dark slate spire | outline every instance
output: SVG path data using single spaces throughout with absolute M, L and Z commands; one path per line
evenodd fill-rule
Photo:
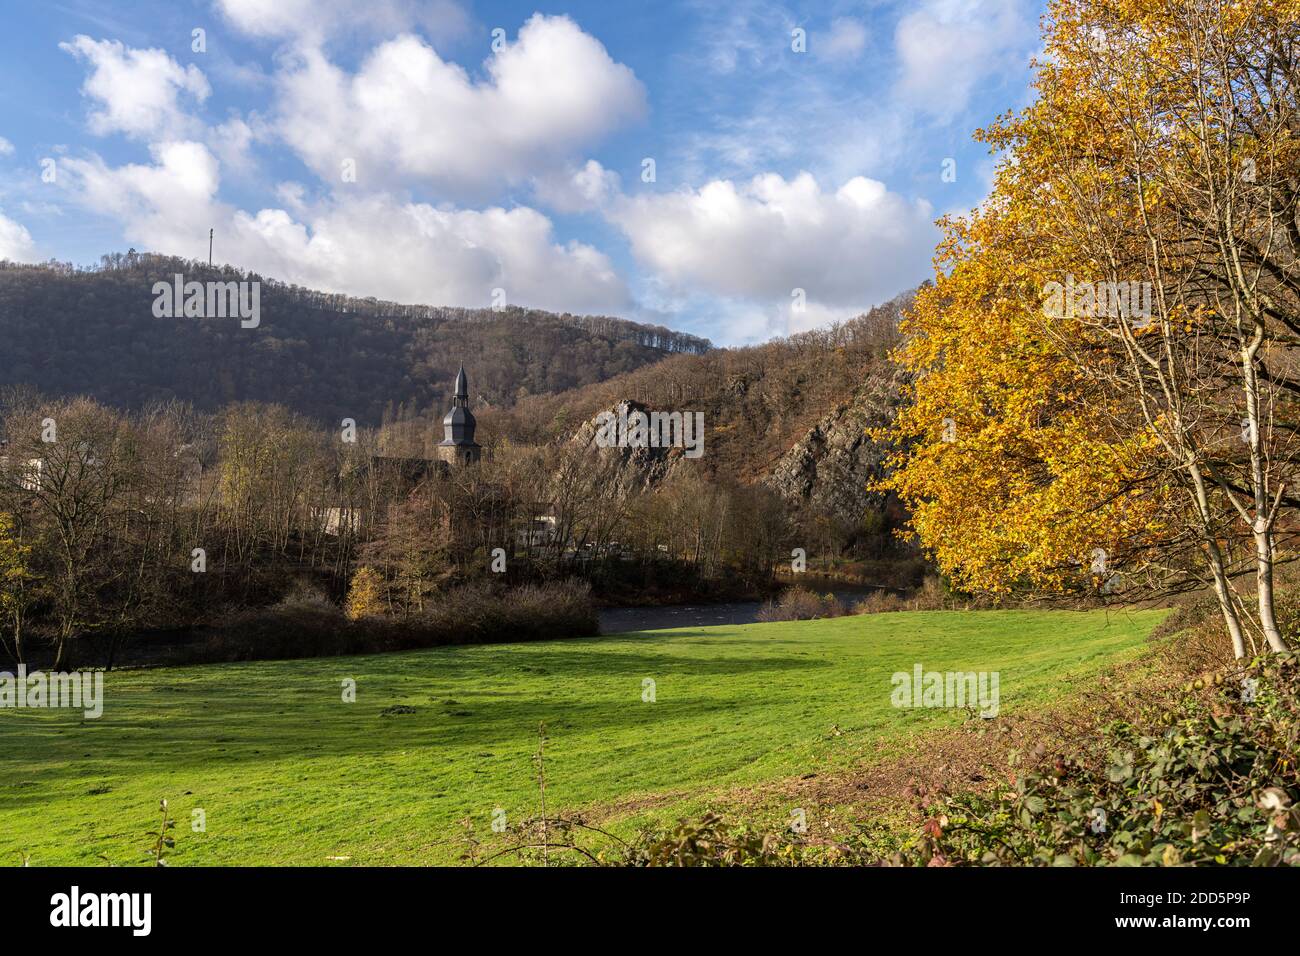
M 468 390 L 466 374 L 462 364 L 456 377 L 454 387 L 453 407 L 458 406 L 468 408 Z
M 474 439 L 476 424 L 474 417 L 469 410 L 469 404 L 467 378 L 462 364 L 456 377 L 451 409 L 444 418 L 444 440 L 441 444 L 445 446 L 476 446 Z

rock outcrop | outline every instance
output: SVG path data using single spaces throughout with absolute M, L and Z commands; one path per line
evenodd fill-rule
M 897 393 L 888 383 L 875 382 L 864 385 L 848 402 L 843 403 L 819 422 L 780 459 L 763 482 L 789 501 L 799 501 L 820 512 L 846 522 L 860 522 L 865 512 L 883 510 L 888 496 L 867 490 L 868 484 L 882 476 L 888 449 L 871 439 L 870 431 L 888 424 L 893 418 Z
M 598 440 L 603 427 L 602 416 L 611 413 L 617 420 L 625 420 L 636 411 L 649 416 L 651 408 L 634 400 L 625 400 L 583 423 L 571 438 L 571 442 L 594 450 L 606 460 L 618 459 L 619 471 L 625 482 L 647 488 L 655 485 L 667 477 L 683 456 L 683 449 L 678 447 L 627 446 L 617 445 L 603 447 Z
M 791 446 L 759 481 L 789 501 L 849 524 L 859 523 L 867 512 L 884 510 L 889 496 L 867 490 L 870 483 L 882 476 L 888 449 L 874 440 L 868 432 L 891 422 L 897 400 L 897 390 L 889 381 L 874 381 L 863 384 L 850 399 L 837 406 Z M 690 462 L 683 461 L 682 447 L 602 447 L 599 439 L 603 418 L 597 415 L 580 426 L 570 441 L 597 452 L 605 463 L 616 463 L 622 485 L 651 488 Z M 623 400 L 603 413 L 624 419 L 637 411 L 650 415 L 651 408 L 635 400 Z

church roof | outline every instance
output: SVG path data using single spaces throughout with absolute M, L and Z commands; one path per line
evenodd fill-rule
M 476 421 L 469 408 L 467 376 L 462 364 L 457 374 L 454 385 L 455 393 L 452 400 L 452 407 L 444 417 L 444 439 L 440 444 L 444 446 L 467 446 L 477 448 L 477 444 L 474 440 Z

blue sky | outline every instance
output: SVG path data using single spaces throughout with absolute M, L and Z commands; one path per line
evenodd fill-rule
M 747 343 L 853 316 L 926 278 L 940 213 L 968 210 L 987 194 L 993 164 L 970 131 L 1026 101 L 1041 9 L 1037 0 L 913 0 L 909 2 L 476 2 L 472 0 L 241 0 L 0 2 L 0 259 L 90 261 L 130 247 L 201 258 L 214 227 L 217 259 L 310 287 L 410 302 L 479 306 L 498 301 L 564 311 L 617 314 L 708 336 L 721 345 Z

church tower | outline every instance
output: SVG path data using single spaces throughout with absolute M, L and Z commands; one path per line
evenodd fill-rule
M 460 465 L 476 463 L 480 460 L 481 448 L 474 440 L 476 423 L 469 406 L 467 378 L 462 364 L 456 377 L 452 407 L 443 419 L 444 439 L 437 447 L 438 459 L 452 465 Z

